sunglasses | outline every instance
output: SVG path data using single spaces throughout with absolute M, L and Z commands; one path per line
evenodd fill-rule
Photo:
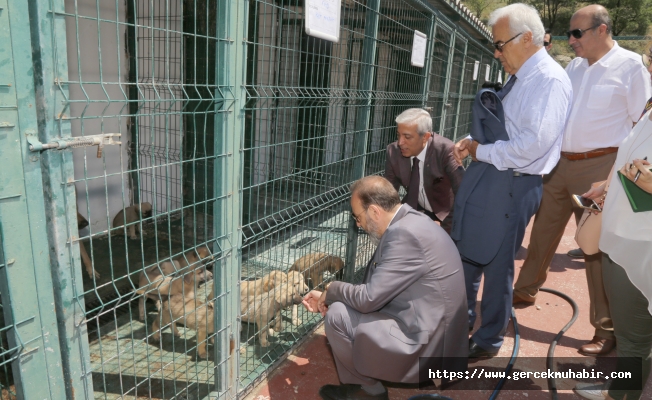
M 599 24 L 586 29 L 576 29 L 565 32 L 569 40 L 572 35 L 575 39 L 579 39 L 583 37 L 584 33 L 590 30 L 597 28 L 603 24 Z
M 522 34 L 524 33 L 522 32 L 521 32 L 505 42 L 504 43 L 500 41 L 496 42 L 493 43 L 494 48 L 499 52 L 502 53 L 503 49 L 504 46 L 515 39 Z
M 543 42 L 544 47 L 546 47 L 550 45 L 550 42 L 546 41 Z

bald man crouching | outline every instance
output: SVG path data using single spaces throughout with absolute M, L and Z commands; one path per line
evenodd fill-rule
M 430 366 L 453 371 L 465 371 L 467 366 L 468 340 L 468 319 L 463 270 L 460 256 L 455 245 L 446 232 L 428 217 L 405 204 L 401 205 L 398 194 L 390 182 L 380 176 L 369 176 L 356 181 L 351 187 L 352 218 L 379 244 L 366 269 L 362 284 L 356 285 L 338 281 L 328 284 L 324 293 L 314 290 L 306 295 L 303 302 L 308 311 L 322 313 L 325 317 L 325 332 L 332 349 L 341 385 L 325 385 L 318 392 L 323 399 L 388 399 L 387 391 L 380 381 L 411 383 L 419 383 L 419 357 L 429 357 Z

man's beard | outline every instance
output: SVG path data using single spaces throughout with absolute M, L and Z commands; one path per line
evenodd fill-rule
M 367 221 L 367 228 L 368 228 L 367 232 L 369 236 L 372 243 L 376 246 L 379 244 L 381 236 L 378 232 L 379 231 L 378 226 L 373 220 L 369 219 Z

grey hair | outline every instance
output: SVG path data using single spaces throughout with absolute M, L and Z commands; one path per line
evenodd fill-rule
M 395 122 L 398 124 L 416 124 L 419 136 L 423 136 L 426 132 L 432 132 L 432 119 L 430 115 L 426 110 L 419 108 L 411 108 L 404 111 L 396 117 Z
M 532 32 L 532 43 L 537 46 L 543 46 L 545 30 L 538 11 L 532 6 L 521 3 L 516 3 L 495 10 L 490 14 L 488 24 L 491 28 L 500 20 L 504 18 L 508 18 L 511 33 L 514 35 L 521 33 Z M 519 42 L 522 36 L 518 36 L 513 42 Z

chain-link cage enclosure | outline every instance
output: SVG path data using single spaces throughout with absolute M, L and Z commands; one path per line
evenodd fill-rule
M 341 0 L 339 42 L 333 42 L 306 35 L 304 0 L 33 0 L 8 6 L 0 0 L 1 35 L 12 38 L 4 60 L 16 76 L 6 91 L 0 82 L 1 117 L 12 111 L 22 122 L 19 130 L 6 130 L 0 117 L 0 141 L 9 137 L 18 157 L 9 166 L 22 181 L 0 188 L 0 212 L 5 243 L 23 241 L 32 257 L 18 282 L 9 262 L 17 256 L 0 250 L 0 288 L 4 326 L 0 331 L 0 388 L 6 396 L 50 393 L 50 398 L 236 398 L 260 379 L 316 328 L 322 317 L 296 306 L 303 294 L 334 279 L 358 281 L 375 247 L 350 216 L 350 184 L 363 176 L 384 173 L 386 146 L 396 139 L 395 116 L 410 107 L 424 107 L 432 113 L 435 131 L 455 141 L 469 132 L 471 103 L 482 81 L 497 78 L 498 66 L 487 46 L 490 36 L 477 20 L 455 5 L 421 1 Z M 49 386 L 38 390 L 27 385 L 38 373 L 17 367 L 28 350 L 47 369 L 58 368 L 61 378 L 47 378 Z M 429 36 L 424 68 L 410 63 L 415 29 Z M 4 306 L 24 297 L 20 284 L 40 295 L 23 309 Z M 7 239 L 8 215 L 21 222 L 11 222 L 11 238 Z M 454 23 L 446 16 L 452 12 L 464 21 Z M 20 192 L 16 204 L 5 201 Z

